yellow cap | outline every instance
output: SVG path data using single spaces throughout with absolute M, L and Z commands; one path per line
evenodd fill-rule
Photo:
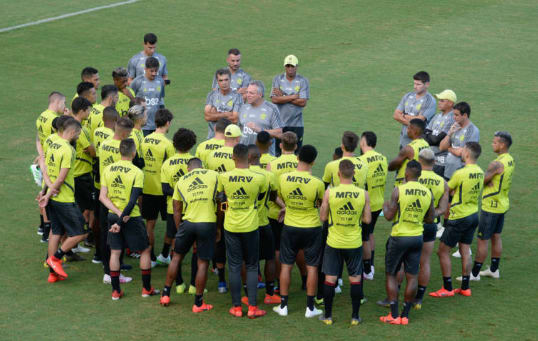
M 294 55 L 289 55 L 285 57 L 284 62 L 284 66 L 289 65 L 297 66 L 298 64 L 298 58 Z
M 447 89 L 438 94 L 436 94 L 436 97 L 439 99 L 448 100 L 454 103 L 458 102 L 457 101 L 457 97 L 454 91 Z
M 241 134 L 241 130 L 238 126 L 234 124 L 231 124 L 227 126 L 225 130 L 225 136 L 228 137 L 239 137 L 243 134 Z

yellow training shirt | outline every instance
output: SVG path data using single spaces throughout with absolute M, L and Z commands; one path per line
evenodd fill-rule
M 509 208 L 509 193 L 512 181 L 512 177 L 515 167 L 515 162 L 511 155 L 507 153 L 498 156 L 495 160 L 503 165 L 504 169 L 501 174 L 496 174 L 492 179 L 489 185 L 484 187 L 482 201 L 482 210 L 493 213 L 505 213 Z
M 327 245 L 333 248 L 344 249 L 350 249 L 362 246 L 362 235 L 361 220 L 363 211 L 366 201 L 365 195 L 366 191 L 353 184 L 342 184 L 329 188 L 329 212 Z
M 144 176 L 143 172 L 129 161 L 120 159 L 106 167 L 101 175 L 101 186 L 107 187 L 108 192 L 107 196 L 118 209 L 122 211 L 124 210 L 130 200 L 131 193 L 134 187 L 142 189 L 144 180 L 143 181 Z M 140 211 L 137 203 L 135 204 L 133 209 L 129 215 L 131 217 L 136 217 L 140 216 Z
M 368 164 L 367 184 L 367 190 L 369 195 L 371 211 L 374 212 L 381 210 L 383 208 L 386 179 L 388 172 L 388 165 L 387 158 L 374 150 L 369 150 L 358 158 L 365 162 Z
M 74 172 L 73 170 L 75 162 L 75 150 L 68 141 L 59 136 L 48 146 L 45 161 L 47 168 L 47 173 L 52 183 L 54 183 L 60 174 L 61 169 L 65 168 L 69 169 L 66 177 L 59 189 L 59 193 L 55 196 L 53 196 L 49 199 L 59 202 L 68 203 L 75 203 L 74 190 L 75 192 L 74 183 Z
M 165 161 L 162 165 L 160 178 L 162 184 L 167 184 L 173 189 L 180 178 L 184 176 L 188 172 L 187 165 L 189 161 L 193 156 L 188 153 L 176 153 Z M 167 214 L 173 214 L 173 209 L 172 196 L 167 196 Z
M 398 205 L 398 210 L 393 221 L 391 236 L 395 237 L 422 236 L 423 232 L 423 228 L 424 218 L 428 211 L 432 201 L 431 191 L 426 187 L 416 181 L 410 181 L 398 187 L 399 194 Z
M 197 148 L 195 153 L 196 157 L 200 159 L 205 167 L 207 167 L 207 158 L 210 153 L 215 150 L 220 149 L 223 145 L 224 147 L 224 140 L 222 139 L 211 138 L 211 139 L 205 141 L 200 143 Z
M 455 190 L 451 203 L 449 219 L 452 220 L 464 218 L 477 212 L 478 210 L 478 201 L 483 185 L 484 173 L 478 165 L 474 164 L 468 164 L 454 172 L 451 179 L 449 180 L 448 185 L 451 190 Z
M 292 153 L 290 154 L 283 154 L 279 157 L 268 162 L 271 166 L 271 171 L 275 176 L 275 181 L 278 190 L 280 175 L 296 170 L 298 163 L 297 156 Z M 277 219 L 280 211 L 280 207 L 274 202 L 269 202 L 269 208 L 268 217 L 272 219 Z
M 182 211 L 184 220 L 195 223 L 203 222 L 216 223 L 216 198 L 218 183 L 218 173 L 210 170 L 202 169 L 195 169 L 182 177 L 175 185 L 174 190 L 173 200 L 180 201 L 183 203 Z
M 163 195 L 161 181 L 161 168 L 165 160 L 175 154 L 175 149 L 171 141 L 162 133 L 154 132 L 144 138 L 142 145 L 142 155 L 144 159 L 145 165 L 143 170 L 145 175 L 143 193 L 153 195 Z
M 206 168 L 213 170 L 219 173 L 224 173 L 231 170 L 235 169 L 235 163 L 233 160 L 233 147 L 228 146 L 224 146 L 216 150 L 211 151 L 208 155 L 206 161 Z
M 423 138 L 419 138 L 419 139 L 412 140 L 408 145 L 409 146 L 413 149 L 414 153 L 413 160 L 419 161 L 418 160 L 420 151 L 424 149 L 429 148 L 429 144 Z M 410 160 L 406 159 L 398 170 L 395 182 L 395 186 L 399 186 L 400 185 L 404 182 L 405 178 L 405 171 L 407 164 Z
M 329 162 L 325 167 L 324 174 L 322 179 L 325 183 L 329 183 L 333 187 L 340 185 L 340 180 L 338 174 L 339 169 L 339 165 L 342 160 L 349 160 L 355 165 L 355 169 L 353 179 L 353 184 L 363 189 L 365 189 L 367 179 L 368 169 L 368 164 L 359 158 L 346 156 L 340 159 Z
M 282 174 L 279 179 L 278 194 L 283 200 L 286 206 L 286 211 L 284 224 L 289 226 L 301 228 L 313 228 L 321 226 L 318 209 L 318 201 L 323 199 L 324 191 L 324 184 L 319 178 L 312 176 L 309 172 L 303 171 L 293 171 L 293 172 Z

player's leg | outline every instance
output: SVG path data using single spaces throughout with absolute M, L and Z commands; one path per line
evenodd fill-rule
M 363 252 L 362 247 L 358 247 L 360 248 L 354 249 L 346 250 L 346 255 L 345 259 L 349 276 L 350 286 L 350 292 L 352 307 L 351 326 L 358 325 L 361 321 L 359 314 L 362 296 L 362 278 L 361 273 L 363 272 L 362 265 L 363 264 L 362 259 Z
M 183 259 L 184 255 L 174 251 L 172 258 L 168 267 L 164 286 L 160 303 L 161 305 L 166 306 L 170 303 L 170 299 L 171 287 L 176 277 L 179 265 Z
M 414 309 L 421 309 L 422 301 L 428 284 L 430 279 L 431 271 L 431 255 L 433 251 L 436 235 L 437 225 L 434 223 L 430 224 L 424 224 L 423 239 L 423 243 L 422 250 L 420 258 L 420 265 L 418 277 L 418 287 L 417 291 L 416 296 L 413 301 Z
M 163 244 L 162 250 L 157 258 L 157 262 L 161 265 L 168 265 L 170 262 L 170 249 L 172 245 L 176 232 L 177 234 L 177 229 L 174 221 L 173 214 L 167 214 L 166 221 L 166 231 Z
M 278 283 L 280 275 L 281 268 L 280 257 L 280 245 L 282 229 L 282 223 L 278 222 L 278 220 L 273 219 L 269 218 L 271 229 L 273 234 L 275 250 L 275 277 L 277 283 L 275 287 L 275 293 L 279 293 L 279 285 Z
M 403 260 L 404 253 L 405 251 L 400 243 L 400 237 L 389 237 L 386 244 L 385 264 L 386 276 L 385 286 L 388 300 L 391 311 L 388 315 L 380 317 L 380 320 L 385 323 L 397 323 L 399 318 L 398 309 L 398 280 L 396 276 L 400 270 Z
M 225 293 L 228 291 L 225 274 L 226 254 L 226 247 L 223 229 L 221 227 L 221 236 L 220 240 L 216 242 L 215 251 L 215 257 L 214 261 L 216 264 L 218 279 L 218 293 Z
M 214 223 L 207 224 L 205 223 L 196 224 L 195 230 L 196 234 L 195 251 L 193 248 L 193 256 L 196 255 L 191 261 L 192 262 L 196 259 L 196 269 L 193 268 L 191 271 L 195 271 L 195 287 L 196 289 L 194 303 L 192 310 L 195 313 L 211 310 L 213 306 L 204 302 L 203 298 L 208 276 L 209 261 L 214 258 L 215 248 L 216 224 Z
M 234 233 L 224 230 L 224 236 L 226 247 L 226 253 L 228 264 L 230 288 L 232 299 L 232 307 L 229 313 L 236 317 L 242 317 L 241 304 L 241 269 L 244 258 L 240 234 L 238 233 Z
M 120 265 L 121 245 L 119 249 L 115 249 L 116 246 L 110 242 L 111 247 L 109 263 L 110 265 L 110 273 L 112 289 L 112 300 L 116 300 L 120 299 L 123 295 L 120 285 L 120 278 L 119 280 L 120 272 Z M 109 233 L 109 241 L 115 239 L 115 233 Z
M 461 255 L 462 267 L 462 284 L 460 289 L 456 289 L 455 292 L 460 294 L 464 296 L 471 296 L 471 291 L 469 287 L 472 260 L 471 257 L 471 251 L 470 247 L 474 238 L 474 234 L 479 222 L 478 213 L 469 216 L 461 219 L 461 235 L 459 241 L 459 250 Z
M 420 263 L 423 244 L 423 236 L 419 236 L 415 237 L 404 237 L 402 238 L 405 243 L 404 246 L 406 249 L 404 256 L 404 269 L 407 282 L 404 295 L 404 303 L 401 316 L 401 324 L 407 325 L 408 323 L 409 312 L 417 293 L 419 267 Z
M 309 318 L 322 314 L 321 310 L 317 309 L 314 305 L 316 294 L 318 287 L 318 279 L 319 269 L 323 250 L 322 246 L 323 242 L 323 238 L 322 227 L 316 227 L 318 228 L 298 229 L 303 231 L 298 231 L 300 240 L 304 246 L 305 261 L 307 269 L 307 280 L 306 284 L 307 304 L 305 313 L 305 317 Z
M 437 291 L 428 294 L 433 297 L 449 297 L 454 295 L 452 284 L 451 271 L 451 265 L 450 252 L 452 248 L 454 248 L 460 239 L 462 232 L 458 229 L 458 225 L 462 223 L 460 218 L 456 220 L 447 220 L 445 224 L 445 228 L 441 237 L 437 253 L 439 258 L 443 281 L 443 287 Z
M 480 272 L 479 274 L 487 277 L 498 278 L 500 277 L 499 267 L 500 259 L 502 251 L 502 243 L 501 234 L 504 224 L 504 213 L 502 214 L 494 214 L 495 218 L 493 223 L 492 232 L 492 236 L 491 240 L 492 244 L 491 257 L 491 263 L 490 268 Z
M 323 252 L 324 252 L 322 264 L 322 271 L 325 275 L 325 276 L 322 288 L 322 292 L 324 304 L 324 314 L 320 321 L 328 325 L 332 324 L 332 309 L 338 273 L 343 262 L 341 250 L 333 248 L 327 245 L 326 245 Z
M 266 311 L 262 310 L 257 307 L 257 291 L 258 279 L 259 257 L 259 230 L 257 229 L 253 231 L 241 234 L 241 242 L 243 249 L 243 254 L 246 271 L 246 279 L 248 303 L 249 304 L 247 317 L 251 318 L 261 317 L 265 315 Z
M 264 304 L 279 304 L 281 301 L 280 297 L 274 293 L 274 282 L 276 277 L 275 262 L 275 251 L 274 238 L 271 226 L 267 225 L 268 226 L 259 226 L 259 232 L 260 236 L 259 240 L 260 260 L 265 260 L 264 271 L 266 294 L 264 300 Z
M 296 242 L 295 228 L 283 225 L 280 242 L 280 261 L 281 265 L 279 289 L 280 287 L 281 304 L 272 308 L 273 310 L 282 316 L 287 316 L 288 312 L 288 302 L 289 288 L 293 266 L 296 260 L 298 250 L 295 246 Z
M 303 250 L 299 250 L 297 254 L 296 261 L 297 266 L 301 276 L 302 285 L 301 283 L 301 289 L 304 290 L 306 289 L 307 271 L 305 260 L 304 252 Z

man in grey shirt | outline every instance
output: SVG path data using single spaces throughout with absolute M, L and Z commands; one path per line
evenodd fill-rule
M 457 97 L 454 91 L 447 89 L 436 95 L 437 99 L 439 100 L 438 105 L 440 112 L 433 117 L 429 123 L 424 134 L 424 138 L 430 145 L 432 150 L 435 154 L 435 163 L 433 169 L 435 173 L 441 176 L 444 176 L 445 163 L 448 151 L 441 151 L 439 147 L 440 142 L 444 139 L 454 122 L 453 107 L 457 101 Z
M 158 71 L 158 75 L 165 80 L 165 84 L 168 79 L 167 62 L 166 57 L 156 52 L 157 36 L 152 33 L 146 33 L 144 37 L 143 51 L 135 55 L 129 60 L 128 67 L 128 86 L 138 76 L 144 75 L 145 69 L 145 63 L 147 58 L 152 57 L 156 58 L 159 63 Z
M 404 147 L 411 141 L 407 134 L 407 127 L 412 119 L 418 118 L 424 120 L 427 124 L 434 115 L 435 114 L 436 104 L 435 98 L 427 91 L 430 84 L 430 78 L 428 73 L 424 71 L 420 71 L 413 76 L 414 82 L 414 91 L 405 94 L 395 110 L 393 116 L 394 120 L 402 124 L 400 136 L 400 149 Z
M 280 112 L 281 117 L 284 124 L 283 132 L 292 131 L 297 135 L 298 141 L 297 145 L 298 149 L 302 146 L 304 132 L 303 109 L 306 105 L 309 98 L 309 82 L 307 78 L 297 74 L 298 58 L 293 55 L 287 55 L 284 60 L 285 72 L 274 77 L 272 83 L 272 90 L 271 97 L 272 103 L 276 104 Z M 279 147 L 280 141 L 276 142 L 276 151 L 278 157 L 281 152 Z
M 262 131 L 266 131 L 274 138 L 280 138 L 282 134 L 282 129 L 283 125 L 278 108 L 273 104 L 263 99 L 265 88 L 261 81 L 255 80 L 250 83 L 247 89 L 247 103 L 242 105 L 239 114 L 239 124 L 242 130 L 241 143 L 247 145 L 256 143 L 257 134 Z M 269 151 L 271 155 L 275 155 L 275 145 L 274 140 Z
M 471 109 L 469 104 L 465 102 L 460 102 L 455 105 L 453 109 L 455 123 L 451 127 L 448 132 L 446 137 L 440 142 L 440 151 L 448 151 L 444 174 L 444 179 L 449 180 L 453 173 L 464 165 L 461 156 L 463 148 L 467 142 L 479 142 L 480 135 L 479 130 L 470 120 Z
M 228 65 L 228 69 L 231 74 L 230 88 L 243 96 L 243 100 L 247 99 L 246 98 L 246 94 L 247 88 L 251 80 L 251 76 L 242 69 L 240 68 L 241 64 L 241 53 L 237 48 L 233 48 L 228 51 L 228 55 L 226 59 Z M 215 90 L 219 88 L 218 80 L 215 75 L 212 84 L 212 89 Z
M 145 73 L 137 77 L 132 81 L 131 86 L 132 89 L 135 93 L 135 97 L 144 98 L 146 103 L 147 117 L 146 123 L 142 128 L 144 136 L 146 136 L 156 130 L 155 121 L 155 114 L 159 108 L 164 107 L 164 98 L 165 94 L 164 89 L 164 81 L 162 77 L 158 75 L 159 61 L 153 57 L 148 57 L 145 63 Z
M 225 118 L 229 120 L 233 123 L 237 123 L 239 109 L 243 102 L 242 96 L 230 88 L 231 72 L 227 69 L 218 69 L 215 74 L 219 87 L 216 89 L 208 93 L 204 110 L 204 117 L 208 124 L 208 134 L 207 139 L 213 138 L 215 135 L 215 126 L 217 121 L 222 118 Z

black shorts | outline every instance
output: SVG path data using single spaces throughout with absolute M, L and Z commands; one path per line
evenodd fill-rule
M 93 200 L 95 194 L 93 193 L 94 189 L 93 179 L 91 173 L 87 173 L 80 176 L 74 178 L 75 188 L 75 200 L 81 211 L 89 210 L 93 210 L 95 205 Z
M 201 223 L 195 223 L 187 221 L 182 221 L 175 236 L 175 244 L 174 251 L 180 254 L 184 255 L 189 252 L 195 241 L 196 243 L 196 253 L 199 258 L 203 260 L 211 260 L 214 255 L 215 249 L 216 227 L 216 223 L 209 223 L 205 222 Z
M 325 275 L 332 276 L 338 276 L 341 272 L 344 261 L 346 264 L 348 272 L 350 277 L 358 276 L 362 274 L 363 267 L 362 256 L 362 247 L 346 249 L 333 248 L 326 244 L 323 257 L 322 271 Z
M 259 259 L 268 260 L 274 260 L 275 256 L 274 238 L 271 226 L 268 225 L 264 226 L 259 226 Z
M 425 224 L 427 223 L 423 224 L 424 231 L 423 232 L 423 243 L 435 241 L 436 237 L 437 229 L 437 224 L 434 223 L 430 224 Z
M 319 266 L 320 264 L 322 249 L 322 227 L 308 228 L 300 228 L 284 225 L 282 230 L 280 256 L 280 262 L 283 264 L 291 265 L 295 263 L 296 257 L 299 250 L 303 249 L 305 257 L 306 265 L 311 266 Z
M 177 229 L 174 220 L 174 218 L 173 214 L 169 214 L 168 213 L 166 223 L 167 221 L 166 228 L 166 237 L 170 238 L 174 238 L 175 237 L 177 233 Z
M 259 230 L 257 229 L 253 231 L 242 233 L 235 233 L 224 230 L 224 234 L 223 239 L 225 240 L 226 248 L 226 254 L 228 261 L 228 265 L 230 272 L 234 272 L 236 273 L 240 272 L 244 261 L 247 270 L 255 268 L 256 270 L 258 268 L 259 260 Z
M 226 262 L 226 247 L 224 235 L 224 231 L 221 227 L 221 239 L 217 242 L 216 243 L 215 248 L 214 263 L 225 264 Z
M 369 234 L 373 234 L 374 233 L 374 229 L 379 216 L 382 211 L 383 210 L 379 210 L 377 211 L 371 212 L 371 222 L 368 224 L 362 224 L 362 238 L 363 242 L 369 240 Z
M 281 238 L 283 223 L 279 222 L 277 221 L 279 220 L 269 218 L 269 220 L 274 238 L 275 251 L 279 251 L 280 250 L 280 246 Z
M 66 203 L 49 200 L 47 207 L 47 214 L 51 224 L 52 235 L 60 235 L 67 234 L 67 236 L 71 237 L 85 234 L 86 232 L 84 228 L 85 222 L 81 212 L 76 203 Z
M 111 250 L 121 250 L 127 248 L 134 252 L 146 250 L 149 246 L 149 240 L 144 222 L 140 216 L 137 217 L 131 217 L 122 227 L 118 233 L 108 232 L 107 243 Z M 118 216 L 112 213 L 108 213 L 108 226 L 110 226 L 118 221 Z
M 142 194 L 142 206 L 141 213 L 143 218 L 147 220 L 156 220 L 160 212 L 161 218 L 165 222 L 167 216 L 166 197 L 163 195 L 158 195 Z
M 495 234 L 499 234 L 502 232 L 504 224 L 504 213 L 495 213 L 487 212 L 482 210 L 480 214 L 479 224 L 477 237 L 482 240 L 489 240 Z
M 395 276 L 401 268 L 402 262 L 404 265 L 404 271 L 409 274 L 414 275 L 418 274 L 419 270 L 420 260 L 423 243 L 423 236 L 406 236 L 396 237 L 390 236 L 386 244 L 385 267 L 386 272 Z
M 452 220 L 448 220 L 445 224 L 445 229 L 440 239 L 443 243 L 450 247 L 455 247 L 457 243 L 467 244 L 468 245 L 472 244 L 474 233 L 478 225 L 478 213 L 475 213 L 460 219 Z

